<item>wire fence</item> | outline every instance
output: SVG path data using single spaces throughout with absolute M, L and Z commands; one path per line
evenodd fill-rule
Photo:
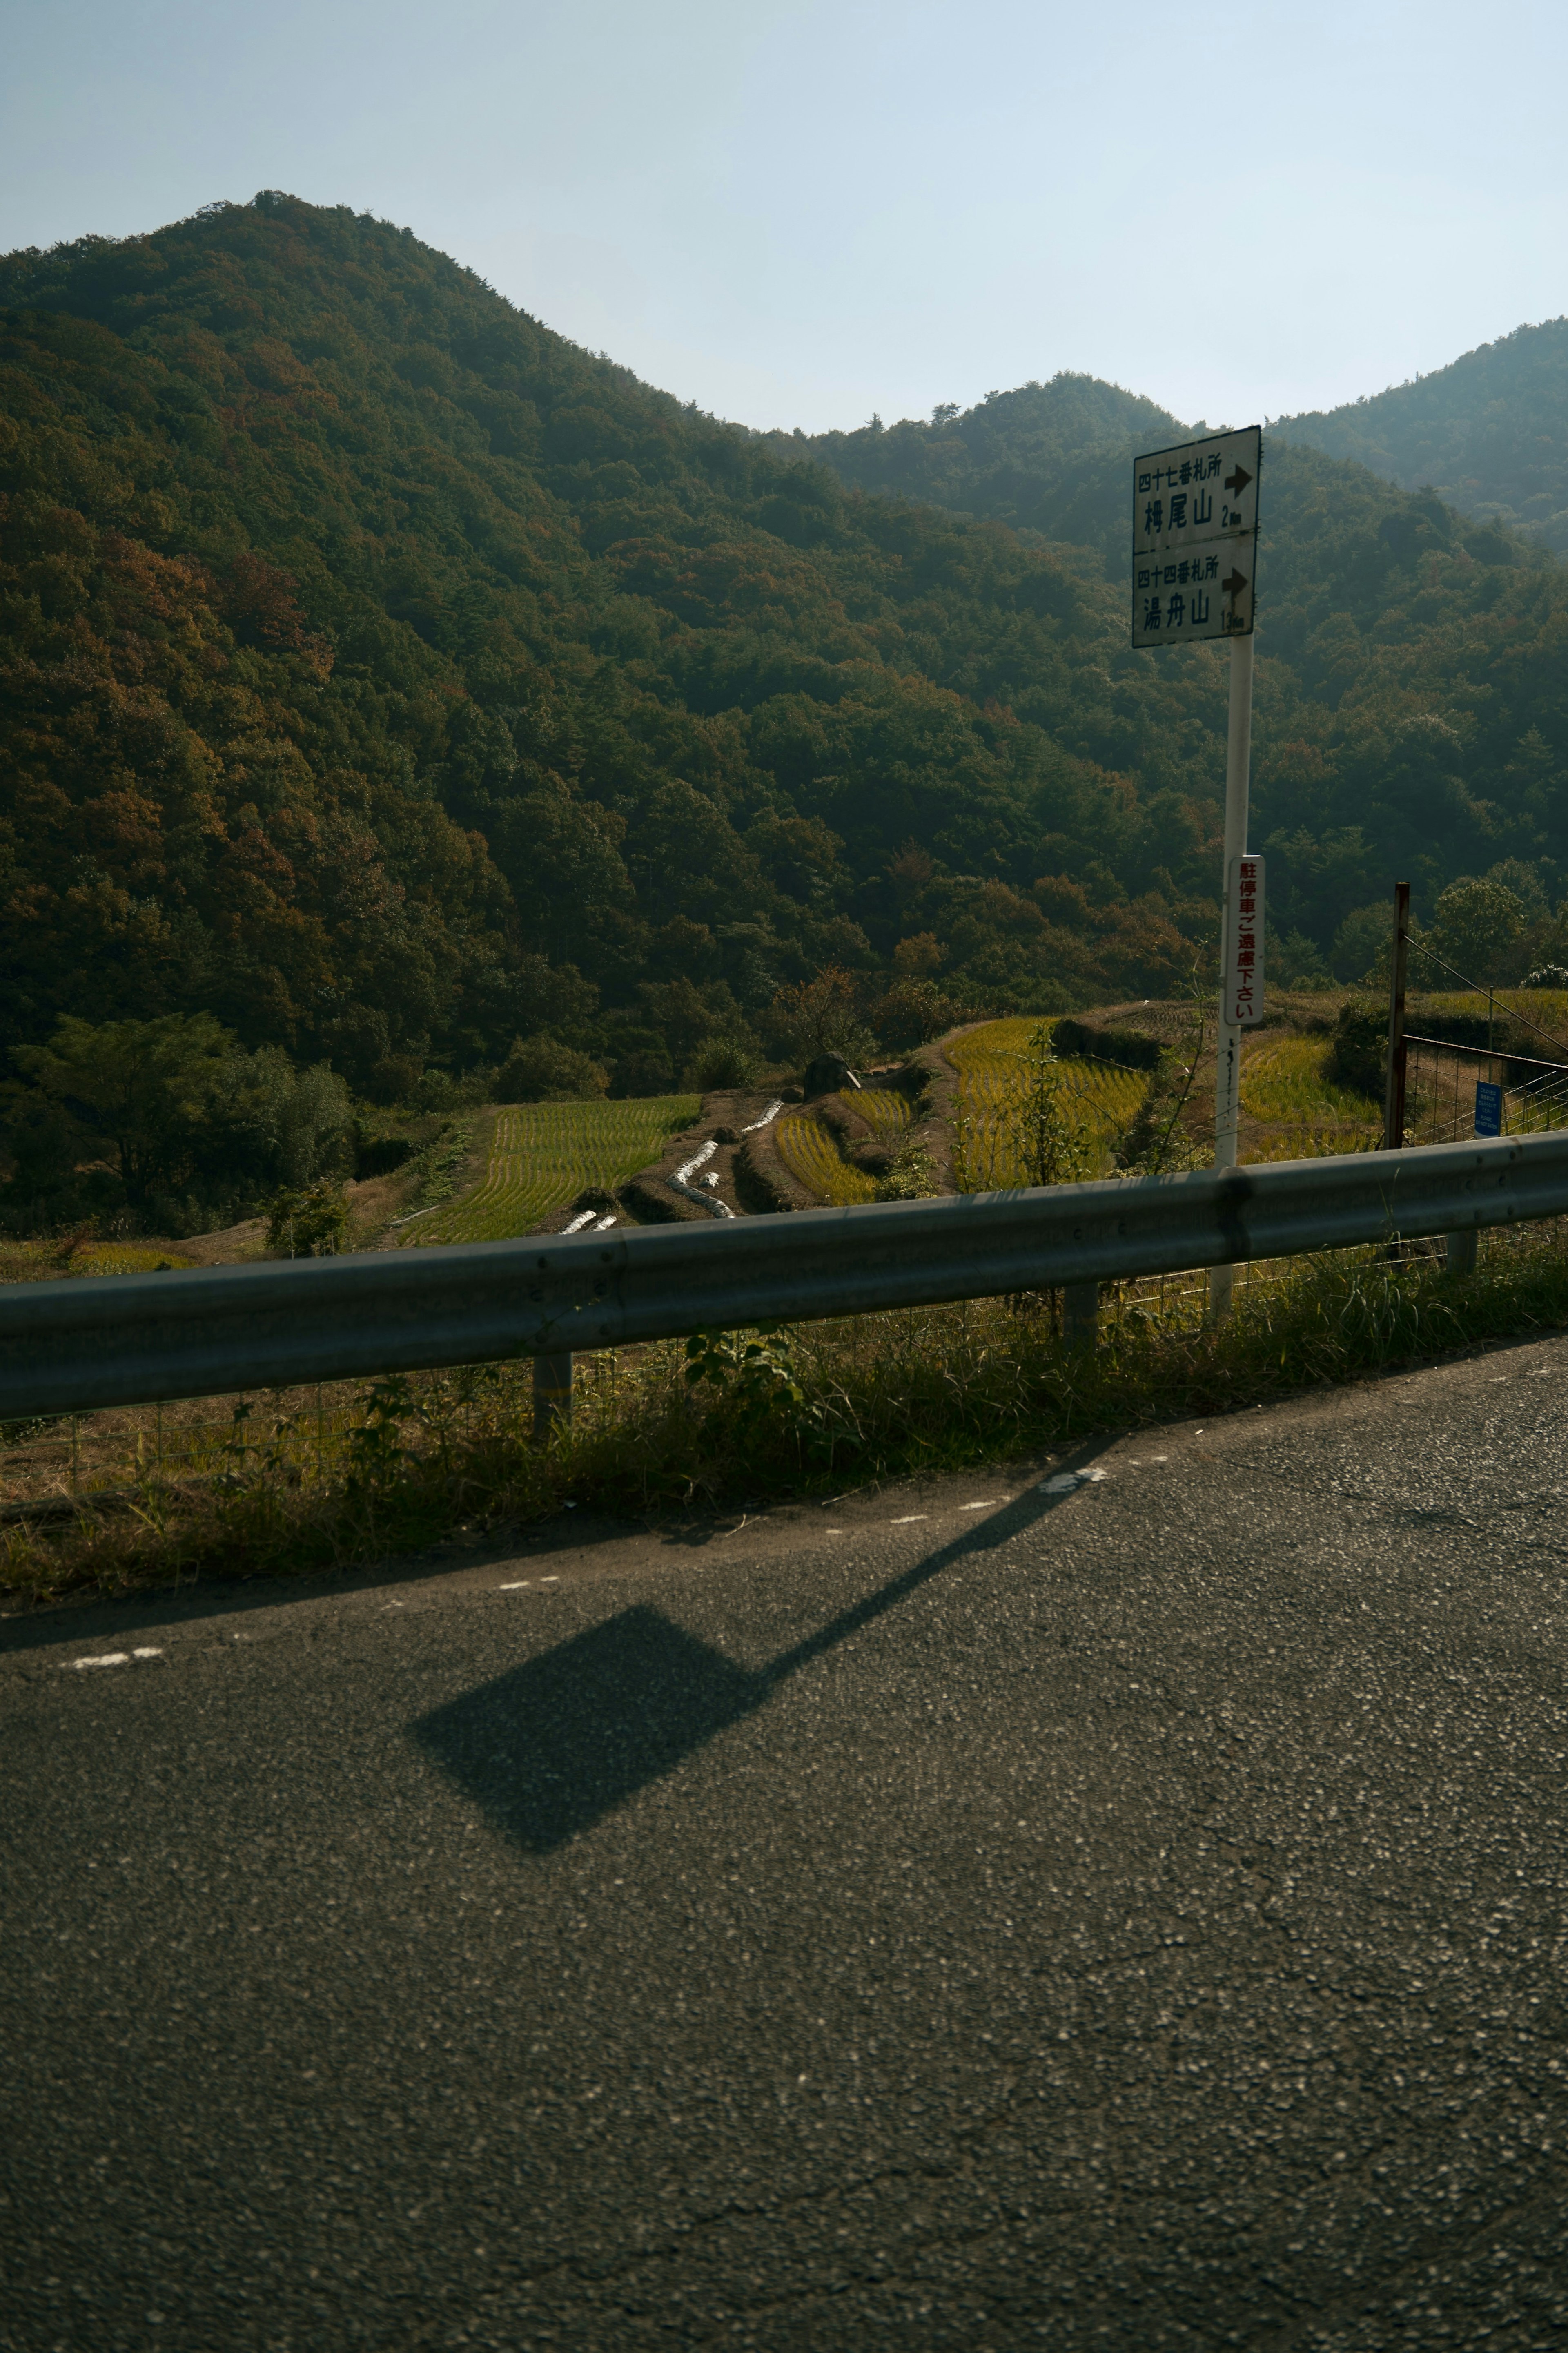
M 1499 1133 L 1505 1135 L 1535 1134 L 1568 1125 L 1568 1065 L 1542 1064 L 1532 1069 L 1519 1056 L 1406 1033 L 1405 1135 L 1412 1145 L 1430 1145 L 1460 1141 L 1478 1133 L 1477 1084 L 1497 1087 L 1500 1095 Z

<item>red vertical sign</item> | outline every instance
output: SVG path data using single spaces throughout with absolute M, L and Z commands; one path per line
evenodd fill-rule
M 1226 1019 L 1237 1027 L 1257 1025 L 1264 1016 L 1264 858 L 1248 853 L 1232 861 L 1229 895 L 1229 948 L 1226 983 Z

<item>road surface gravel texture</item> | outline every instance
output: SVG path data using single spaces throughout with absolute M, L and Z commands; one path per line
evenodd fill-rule
M 506 1555 L 458 1553 L 334 1583 L 207 1589 L 0 1625 L 5 1780 L 1 2345 L 8 2349 L 591 2348 L 1559 2348 L 1568 2331 L 1568 1992 L 1563 1965 L 1567 1340 L 1552 1338 L 1328 1397 L 1122 1440 L 993 1475 L 651 1533 L 563 1521 Z

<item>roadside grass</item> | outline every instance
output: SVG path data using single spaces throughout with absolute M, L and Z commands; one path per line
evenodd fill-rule
M 1049 1294 L 795 1326 L 747 1348 L 728 1335 L 696 1342 L 697 1386 L 687 1346 L 676 1342 L 579 1358 L 574 1420 L 540 1449 L 531 1444 L 532 1381 L 528 1363 L 385 1380 L 363 1389 L 250 1400 L 174 1473 L 160 1472 L 150 1444 L 152 1409 L 115 1460 L 100 1451 L 78 1493 L 16 1500 L 15 1450 L 0 1460 L 8 1493 L 0 1530 L 0 1586 L 14 1609 L 172 1586 L 202 1576 L 306 1575 L 349 1567 L 541 1520 L 569 1503 L 624 1517 L 739 1507 L 994 1462 L 1173 1419 L 1209 1416 L 1568 1324 L 1568 1237 L 1542 1229 L 1487 1238 L 1478 1274 L 1450 1278 L 1425 1253 L 1402 1262 L 1370 1250 L 1297 1261 L 1245 1285 L 1226 1323 L 1206 1326 L 1195 1285 L 1162 1299 L 1144 1285 L 1108 1301 L 1102 1346 L 1079 1352 L 1062 1340 Z
M 552 1211 L 563 1208 L 589 1186 L 610 1190 L 659 1156 L 665 1140 L 697 1117 L 700 1099 L 693 1094 L 651 1098 L 505 1106 L 497 1111 L 485 1175 L 478 1186 L 457 1200 L 408 1221 L 406 1240 L 422 1245 L 509 1239 L 521 1234 Z

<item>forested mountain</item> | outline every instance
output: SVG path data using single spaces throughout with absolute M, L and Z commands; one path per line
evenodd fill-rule
M 1168 987 L 1213 919 L 1225 703 L 1224 649 L 1132 653 L 1116 547 L 1127 456 L 1162 420 L 1146 403 L 1073 378 L 986 403 L 1000 456 L 969 417 L 872 437 L 910 453 L 877 480 L 866 435 L 817 448 L 718 424 L 551 334 L 458 266 L 386 224 L 268 193 L 142 237 L 16 254 L 0 263 L 0 948 L 8 1043 L 40 1041 L 58 1017 L 200 1011 L 389 1097 L 416 1086 L 421 1069 L 502 1062 L 514 1038 L 545 1030 L 604 1061 L 622 1090 L 661 1086 L 712 1033 L 746 1039 L 783 988 L 828 964 L 861 972 L 869 996 L 903 975 L 965 1001 L 1055 1008 Z M 1401 869 L 1426 893 L 1509 859 L 1554 894 L 1568 782 L 1563 579 L 1501 532 L 1471 533 L 1437 500 L 1401 494 L 1360 468 L 1275 442 L 1268 459 L 1255 834 L 1276 843 L 1276 907 L 1306 959 Z
M 211 1009 L 251 1044 L 274 1041 L 386 1088 L 428 1054 L 461 1067 L 541 1027 L 564 1031 L 647 1085 L 682 1063 L 705 1027 L 737 1029 L 823 962 L 883 968 L 905 932 L 933 933 L 970 995 L 1033 989 L 1051 1003 L 1163 980 L 1184 961 L 1179 923 L 1202 923 L 1223 682 L 1213 664 L 1170 673 L 1121 658 L 1115 597 L 1008 534 L 842 491 L 552 336 L 452 264 L 386 225 L 268 195 L 121 245 L 92 241 L 0 264 L 3 468 L 5 1004 L 13 1036 L 40 1038 L 58 1013 Z M 1060 921 L 1030 895 L 1038 876 L 1059 877 Z
M 1339 408 L 1276 419 L 1270 430 L 1279 437 L 1360 462 L 1407 489 L 1429 487 L 1467 516 L 1493 520 L 1562 554 L 1568 554 L 1568 318 L 1527 327 L 1468 353 L 1445 368 Z
M 1337 929 L 1356 908 L 1384 896 L 1396 871 L 1415 882 L 1418 906 L 1428 910 L 1447 881 L 1502 865 L 1537 929 L 1568 887 L 1568 685 L 1556 682 L 1568 617 L 1568 579 L 1545 553 L 1495 521 L 1466 519 L 1431 491 L 1403 491 L 1358 461 L 1330 457 L 1268 429 L 1264 441 L 1252 837 L 1272 852 L 1271 910 L 1277 938 L 1295 931 L 1297 965 L 1331 954 Z M 769 435 L 768 447 L 830 468 L 847 486 L 937 503 L 968 516 L 1005 522 L 1118 587 L 1117 632 L 1128 575 L 1129 458 L 1197 430 L 1119 388 L 1079 375 L 992 395 L 973 410 L 816 437 Z M 1115 680 L 1143 659 L 1175 684 L 1183 658 L 1118 650 L 1107 661 Z M 1342 977 L 1358 971 L 1359 934 Z M 1561 923 L 1546 944 L 1561 952 Z

